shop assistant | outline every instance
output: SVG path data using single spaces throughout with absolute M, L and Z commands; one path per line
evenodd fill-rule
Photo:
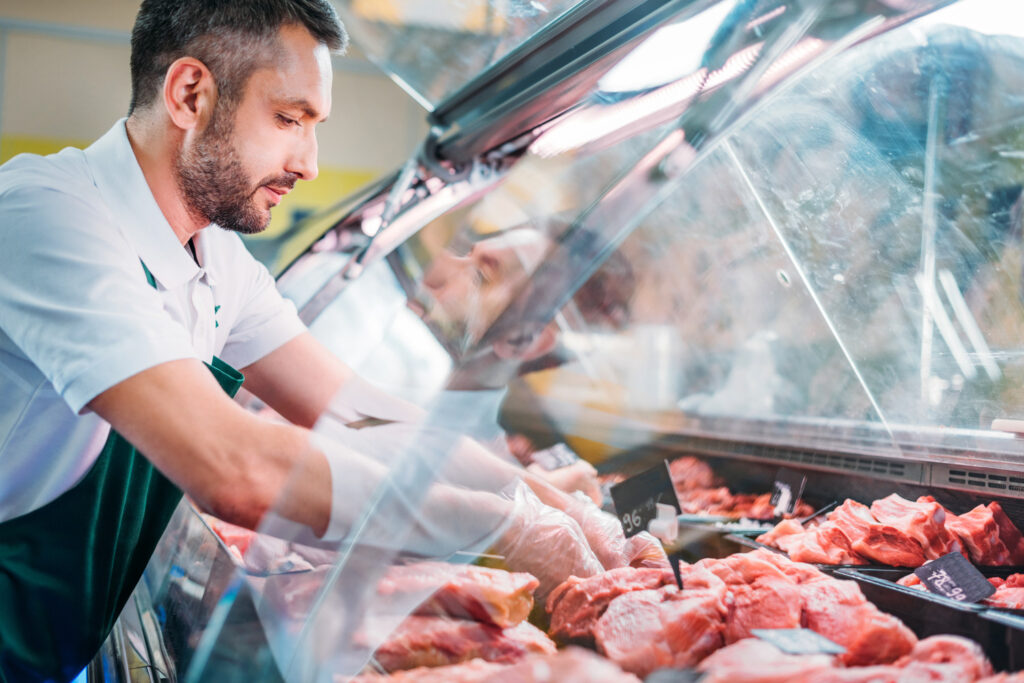
M 0 168 L 0 681 L 69 680 L 92 658 L 127 600 L 183 492 L 224 520 L 254 528 L 270 508 L 326 539 L 341 538 L 359 508 L 355 505 L 387 472 L 366 454 L 310 438 L 309 430 L 335 396 L 348 395 L 357 414 L 361 405 L 390 405 L 309 335 L 265 268 L 246 252 L 238 235 L 263 231 L 273 208 L 299 181 L 317 177 L 317 128 L 331 108 L 331 54 L 342 51 L 348 38 L 328 0 L 144 0 L 132 32 L 132 96 L 128 116 L 84 151 L 70 148 L 51 156 L 20 155 Z M 526 475 L 531 488 L 547 505 L 521 505 L 492 493 L 437 485 L 428 495 L 424 515 L 467 524 L 488 516 L 513 518 L 498 544 L 518 568 L 535 572 L 547 588 L 573 573 L 586 575 L 636 559 L 637 547 L 589 520 L 576 502 Z M 230 400 L 244 378 L 246 387 L 292 424 L 262 420 Z M 466 447 L 475 472 L 501 474 L 504 468 L 481 448 Z

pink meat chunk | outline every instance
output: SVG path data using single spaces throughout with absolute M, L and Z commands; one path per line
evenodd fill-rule
M 411 616 L 406 619 L 377 647 L 374 657 L 384 670 L 393 671 L 423 667 L 443 666 L 480 658 L 490 662 L 507 663 L 514 662 L 531 653 L 552 654 L 556 651 L 554 643 L 541 631 L 527 622 L 505 629 L 477 622 L 427 616 Z
M 426 598 L 414 612 L 419 615 L 444 615 L 484 622 L 504 628 L 514 626 L 527 618 L 533 606 L 533 594 L 540 582 L 531 574 L 506 571 L 470 565 L 458 565 L 441 562 L 421 562 L 413 564 L 391 567 L 378 583 L 377 591 L 382 600 L 395 600 L 400 602 L 403 598 Z
M 991 675 L 993 671 L 993 667 L 978 643 L 962 637 L 951 635 L 937 635 L 920 640 L 909 653 L 896 662 L 897 666 L 908 666 L 913 663 L 942 664 L 957 668 L 960 672 L 960 680 L 972 681 L 978 678 Z
M 727 646 L 704 659 L 697 668 L 706 675 L 702 683 L 790 683 L 817 680 L 817 676 L 832 669 L 833 657 L 826 655 L 791 655 L 782 652 L 768 642 L 753 638 L 749 638 Z
M 884 613 L 866 600 L 857 584 L 851 581 L 828 580 L 801 585 L 804 601 L 803 624 L 846 648 L 847 652 L 838 658 L 846 666 L 861 666 L 890 663 L 909 652 L 918 639 L 899 619 Z
M 550 634 L 560 641 L 588 644 L 593 643 L 593 628 L 613 600 L 619 596 L 632 591 L 652 589 L 674 583 L 673 572 L 663 570 L 622 567 L 588 578 L 571 577 L 555 589 L 548 598 L 546 608 L 551 616 Z
M 935 559 L 952 552 L 961 550 L 961 545 L 955 536 L 945 527 L 946 513 L 943 507 L 935 501 L 909 501 L 896 494 L 892 494 L 884 498 L 874 501 L 870 508 L 872 515 L 881 523 L 899 529 L 919 543 L 927 559 Z
M 681 668 L 695 665 L 712 652 L 722 647 L 726 612 L 723 601 L 711 591 L 681 592 L 672 585 L 660 589 L 631 592 L 613 601 L 594 629 L 595 640 L 600 651 L 625 670 L 642 677 L 659 668 Z
M 976 564 L 991 566 L 1001 566 L 1010 564 L 1010 552 L 1001 538 L 999 526 L 990 507 L 985 505 L 980 505 L 966 513 L 958 516 L 950 515 L 947 519 L 947 527 L 958 536 L 967 550 L 970 559 Z
M 874 517 L 868 507 L 848 499 L 828 515 L 828 520 L 835 523 L 850 540 L 852 550 L 859 555 L 878 563 L 896 566 L 918 567 L 925 562 L 924 550 L 918 542 L 903 531 L 889 525 L 879 523 Z

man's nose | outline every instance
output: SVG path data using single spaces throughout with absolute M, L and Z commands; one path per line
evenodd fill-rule
M 318 174 L 318 145 L 315 133 L 310 132 L 309 134 L 302 136 L 301 142 L 295 147 L 285 170 L 290 173 L 296 174 L 303 180 L 310 181 L 315 179 Z

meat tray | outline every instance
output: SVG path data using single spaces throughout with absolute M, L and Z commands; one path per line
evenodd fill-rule
M 989 610 L 981 615 L 982 619 L 993 623 L 1005 629 L 1005 636 L 1003 645 L 1008 655 L 1008 661 L 1007 668 L 1011 670 L 1024 670 L 1024 617 L 1009 613 L 1004 610 Z
M 1013 639 L 1019 649 L 1024 649 L 1024 619 L 1002 612 L 1003 619 L 990 618 L 998 611 L 978 604 L 964 604 L 920 590 L 899 585 L 894 581 L 906 574 L 908 570 L 893 568 L 861 568 L 837 568 L 833 573 L 836 578 L 856 581 L 867 598 L 881 609 L 899 618 L 920 637 L 941 634 L 960 635 L 976 641 L 981 645 L 998 670 L 1024 668 L 1021 653 L 1010 657 L 1013 650 L 1007 644 Z

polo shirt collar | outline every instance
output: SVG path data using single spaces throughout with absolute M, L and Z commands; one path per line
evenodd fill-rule
M 97 188 L 123 233 L 159 284 L 165 289 L 173 289 L 181 286 L 196 277 L 201 271 L 182 245 L 160 209 L 147 183 L 129 142 L 125 125 L 126 119 L 121 119 L 104 135 L 86 149 L 85 153 Z

